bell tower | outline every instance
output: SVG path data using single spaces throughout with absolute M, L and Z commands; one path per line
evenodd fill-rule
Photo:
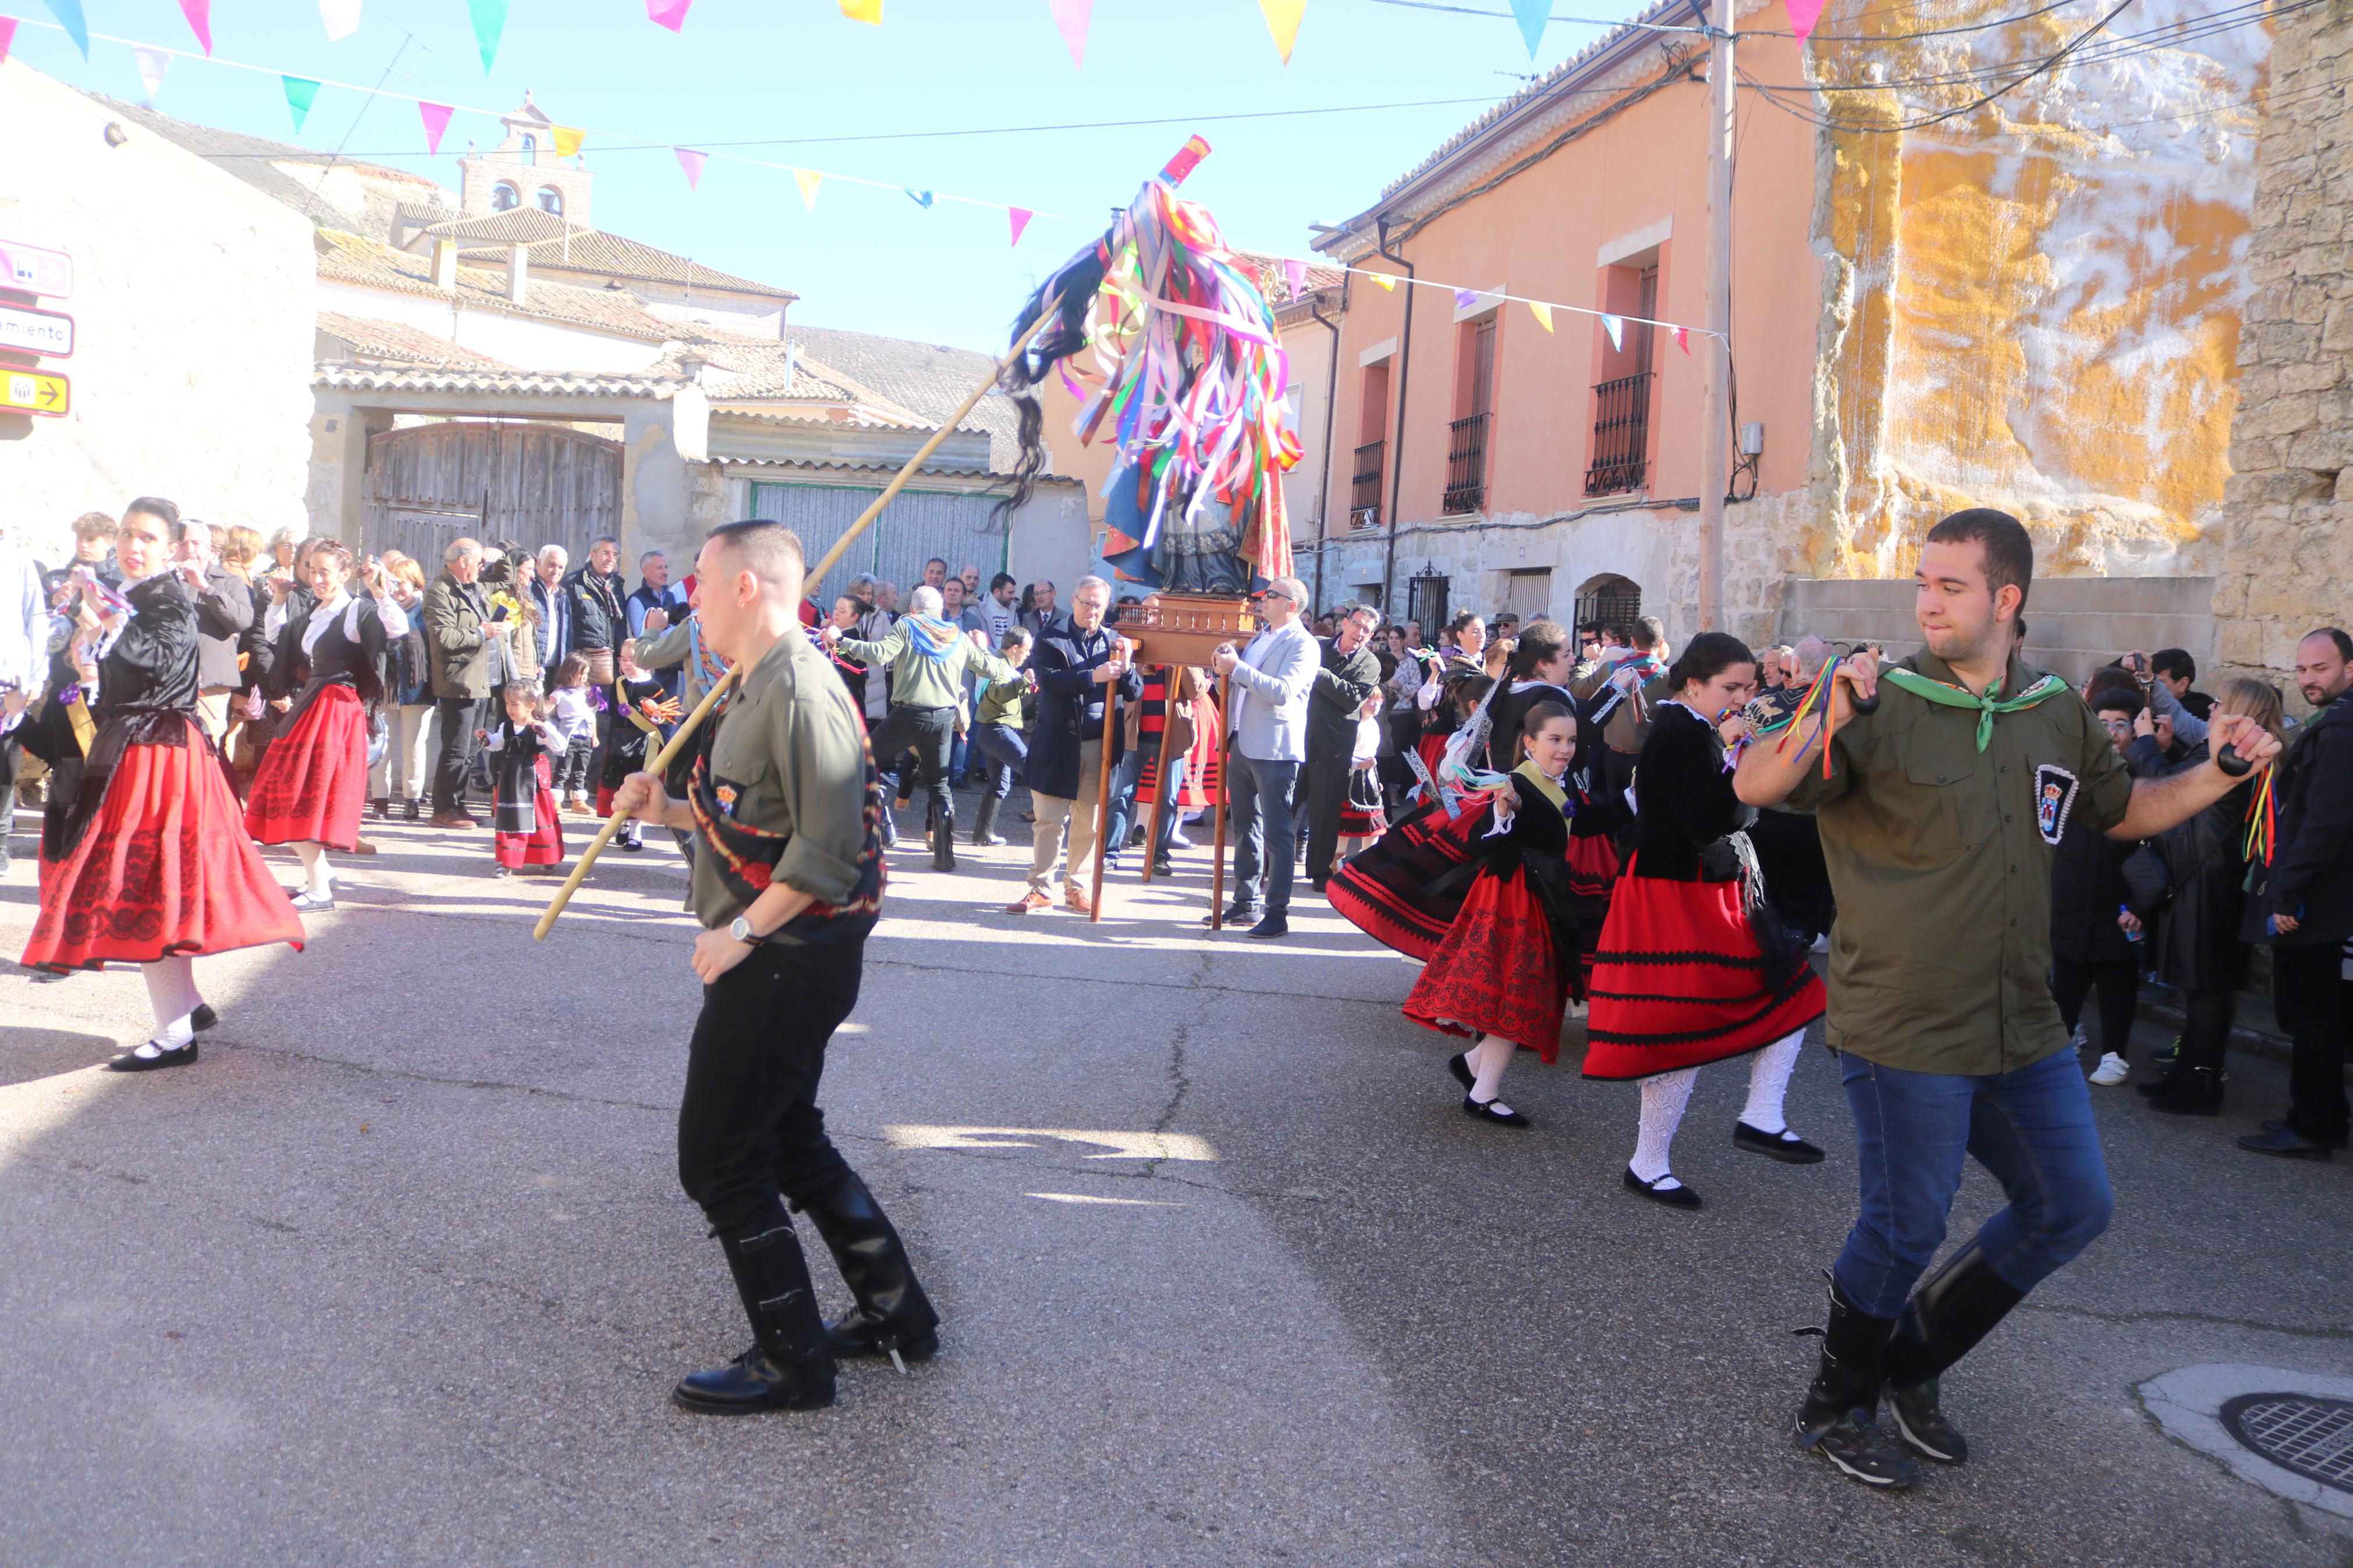
M 522 106 L 501 120 L 506 132 L 502 142 L 486 154 L 471 150 L 461 160 L 460 205 L 462 216 L 480 216 L 517 208 L 535 208 L 554 214 L 583 228 L 589 226 L 592 175 L 577 153 L 567 164 L 557 158 L 554 143 L 554 122 L 535 105 L 528 89 Z

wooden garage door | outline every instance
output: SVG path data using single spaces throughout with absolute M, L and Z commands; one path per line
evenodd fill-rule
M 491 543 L 512 542 L 533 552 L 547 543 L 561 544 L 577 564 L 593 537 L 619 533 L 622 453 L 620 443 L 553 425 L 449 421 L 385 432 L 369 441 L 369 484 L 363 542 L 370 552 L 396 548 L 418 559 L 432 575 L 448 542 L 467 534 Z

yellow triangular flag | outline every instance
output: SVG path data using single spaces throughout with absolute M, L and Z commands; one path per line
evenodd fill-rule
M 1550 306 L 1543 302 L 1528 301 L 1531 310 L 1540 326 L 1549 334 L 1555 331 Z
M 550 130 L 555 154 L 559 158 L 570 158 L 577 153 L 585 134 L 581 129 L 559 125 L 551 125 Z
M 1367 275 L 1375 284 L 1386 291 L 1394 291 L 1398 281 L 1393 276 L 1370 271 Z
M 881 24 L 883 0 L 840 0 L 840 9 L 845 17 L 877 26 Z
M 802 195 L 807 209 L 813 211 L 818 196 L 822 176 L 819 173 L 794 167 L 791 171 Z
M 1306 0 L 1260 0 L 1261 7 L 1282 61 L 1287 66 L 1294 47 Z M 849 0 L 844 0 L 846 9 Z

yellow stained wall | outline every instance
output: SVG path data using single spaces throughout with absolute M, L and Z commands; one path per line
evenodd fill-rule
M 1907 572 L 1917 540 L 1936 517 L 1968 504 L 2011 510 L 2034 528 L 2043 571 L 2135 574 L 2212 571 L 2220 547 L 2207 539 L 2225 479 L 2253 194 L 2253 136 L 2271 30 L 2257 25 L 2152 49 L 2173 25 L 2208 10 L 2154 0 L 2085 43 L 2076 64 L 2034 78 L 1991 103 L 1927 127 L 1918 121 L 1980 96 L 1993 82 L 1821 93 L 1810 105 L 1842 125 L 1824 132 L 1817 241 L 1851 268 L 1831 279 L 1816 412 L 1836 575 L 1886 576 Z M 1811 79 L 1825 86 L 2029 64 L 2063 47 L 2110 7 L 2091 0 L 2023 22 L 1929 38 L 1888 38 L 2014 16 L 2013 0 L 1932 0 L 1894 10 L 1879 0 L 1840 0 L 1823 13 L 1809 58 Z

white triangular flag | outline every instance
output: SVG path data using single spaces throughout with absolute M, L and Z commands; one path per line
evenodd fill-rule
M 1623 350 L 1622 339 L 1624 323 L 1621 318 L 1605 313 L 1600 316 L 1600 321 L 1611 342 L 1613 350 Z
M 172 61 L 172 56 L 163 49 L 141 47 L 133 49 L 134 58 L 139 74 L 146 90 L 145 101 L 151 108 Z
M 360 25 L 363 0 L 320 0 L 321 16 L 327 37 L 332 41 L 338 41 L 354 32 Z

